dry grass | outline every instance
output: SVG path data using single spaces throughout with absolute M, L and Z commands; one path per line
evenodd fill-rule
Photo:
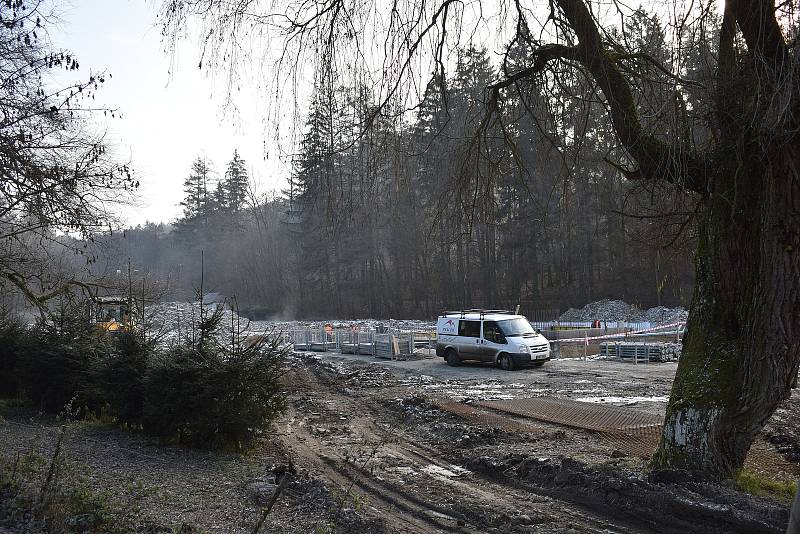
M 139 505 L 142 499 L 154 490 L 137 483 L 128 484 L 124 495 L 114 495 L 93 491 L 89 485 L 86 466 L 67 459 L 63 452 L 63 446 L 69 435 L 68 427 L 62 427 L 53 452 L 47 457 L 32 451 L 10 455 L 0 455 L 0 525 L 28 532 L 47 532 L 53 534 L 72 532 L 85 532 L 114 534 L 134 531 L 139 513 Z
M 734 480 L 737 488 L 740 490 L 753 495 L 771 498 L 782 502 L 791 503 L 794 499 L 797 488 L 797 483 L 793 480 L 786 480 L 774 479 L 758 473 L 745 469 L 741 469 L 735 476 Z

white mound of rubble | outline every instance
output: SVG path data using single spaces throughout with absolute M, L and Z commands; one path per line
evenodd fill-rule
M 350 320 L 336 319 L 325 320 L 305 321 L 300 320 L 290 321 L 251 321 L 251 328 L 259 331 L 275 329 L 280 331 L 310 329 L 314 330 L 321 329 L 328 325 L 337 330 L 342 329 L 348 330 L 354 327 L 363 332 L 387 330 L 388 331 L 409 330 L 430 329 L 435 327 L 435 322 L 416 320 L 382 319 L 354 319 Z
M 308 321 L 310 320 L 280 321 L 252 321 L 244 316 L 240 316 L 225 305 L 221 305 L 223 316 L 218 333 L 219 338 L 229 339 L 232 331 L 239 331 L 244 335 L 256 333 L 275 332 L 286 332 L 294 330 L 320 330 L 329 325 L 336 329 L 350 330 L 354 328 L 361 332 L 384 331 L 426 330 L 435 328 L 435 323 L 417 320 L 377 319 L 359 319 L 347 320 L 337 319 Z M 193 326 L 197 324 L 201 315 L 199 303 L 179 302 L 166 302 L 151 305 L 146 311 L 147 321 L 150 329 L 162 333 L 164 341 L 169 341 L 190 336 Z M 206 304 L 206 313 L 210 313 L 218 304 Z
M 243 334 L 271 332 L 285 332 L 295 330 L 320 330 L 327 325 L 331 325 L 334 329 L 356 329 L 361 332 L 382 331 L 431 330 L 436 324 L 432 321 L 385 319 L 361 319 L 345 320 L 341 319 L 319 320 L 269 321 L 251 321 L 245 317 L 239 315 L 223 304 L 223 317 L 218 334 L 222 338 L 229 339 L 232 331 L 238 330 Z M 620 300 L 610 300 L 606 299 L 590 303 L 580 309 L 571 308 L 560 316 L 561 321 L 587 321 L 598 320 L 605 321 L 649 322 L 656 325 L 684 321 L 689 314 L 683 307 L 669 308 L 661 306 L 644 310 Z M 147 321 L 151 330 L 162 332 L 164 341 L 174 340 L 180 337 L 191 336 L 192 325 L 196 325 L 201 315 L 199 303 L 179 302 L 167 302 L 151 305 L 146 310 Z M 218 304 L 206 304 L 208 314 Z
M 589 321 L 597 319 L 603 321 L 649 322 L 653 324 L 666 324 L 686 320 L 688 313 L 683 307 L 670 308 L 659 306 L 644 310 L 635 305 L 629 304 L 621 300 L 614 300 L 604 299 L 585 305 L 582 309 L 570 308 L 559 317 L 560 321 Z

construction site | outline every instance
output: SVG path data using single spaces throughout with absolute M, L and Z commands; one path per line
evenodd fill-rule
M 674 471 L 662 476 L 648 467 L 659 442 L 667 403 L 679 360 L 683 322 L 569 321 L 533 324 L 550 339 L 552 358 L 542 366 L 509 372 L 487 362 L 465 362 L 453 368 L 435 354 L 436 332 L 429 322 L 387 321 L 254 322 L 247 325 L 249 336 L 268 331 L 293 349 L 281 380 L 286 387 L 288 408 L 256 452 L 242 457 L 166 447 L 142 435 L 106 427 L 83 426 L 63 446 L 65 455 L 85 465 L 95 486 L 123 495 L 132 480 L 148 490 L 137 505 L 142 517 L 173 529 L 185 524 L 207 532 L 250 532 L 270 498 L 280 493 L 263 525 L 269 532 L 494 532 L 498 533 L 783 532 L 788 519 L 787 496 L 775 492 L 760 496 L 694 479 L 676 480 Z M 750 450 L 744 465 L 748 472 L 768 479 L 793 481 L 800 477 L 800 427 L 795 416 L 800 402 L 796 394 L 775 413 Z M 33 446 L 47 452 L 58 442 L 58 419 L 32 421 L 30 409 L 7 409 L 0 445 L 12 454 Z M 278 490 L 276 466 L 291 466 L 293 474 L 287 486 Z
M 509 373 L 492 364 L 473 362 L 451 367 L 435 354 L 436 331 L 422 325 L 394 324 L 355 328 L 327 323 L 286 331 L 286 339 L 293 343 L 298 363 L 292 375 L 295 388 L 292 415 L 282 435 L 289 449 L 298 453 L 311 473 L 368 498 L 362 519 L 378 522 L 390 532 L 783 532 L 787 511 L 769 499 L 750 501 L 741 507 L 731 506 L 732 495 L 698 484 L 690 491 L 646 474 L 660 438 L 666 407 L 680 355 L 685 316 L 668 315 L 659 321 L 532 321 L 536 329 L 549 339 L 553 358 L 543 366 Z M 772 479 L 795 480 L 800 476 L 796 421 L 791 415 L 798 400 L 795 396 L 773 417 L 748 454 L 745 469 Z
M 0 534 L 185 534 L 682 533 L 800 534 L 800 32 L 800 1 L 755 0 L 649 2 L 392 0 L 75 2 L 6 0 L 0 6 L 0 287 Z
M 478 363 L 449 368 L 440 358 L 379 359 L 369 354 L 300 351 L 292 377 L 294 386 L 291 414 L 280 436 L 286 446 L 313 475 L 366 499 L 357 516 L 371 525 L 363 531 L 422 532 L 783 532 L 787 510 L 773 501 L 755 498 L 737 506 L 731 502 L 732 494 L 700 484 L 675 486 L 646 474 L 659 440 L 666 406 L 677 365 L 676 360 L 660 361 L 606 355 L 553 359 L 542 367 L 508 373 L 492 365 Z M 794 396 L 785 410 L 779 410 L 749 452 L 745 468 L 772 478 L 794 480 L 800 475 L 797 443 L 790 445 L 798 427 L 791 414 L 798 400 Z

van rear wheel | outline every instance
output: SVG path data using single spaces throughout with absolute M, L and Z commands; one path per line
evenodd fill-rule
M 513 359 L 507 354 L 501 354 L 499 358 L 499 362 L 500 368 L 506 371 L 512 371 L 516 368 Z
M 461 362 L 459 357 L 457 353 L 454 349 L 449 349 L 446 353 L 446 361 L 449 366 L 459 366 Z

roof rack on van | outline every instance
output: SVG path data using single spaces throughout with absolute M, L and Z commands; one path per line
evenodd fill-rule
M 444 311 L 441 316 L 444 317 L 460 314 L 460 318 L 464 318 L 465 314 L 470 313 L 476 313 L 480 314 L 481 320 L 487 314 L 500 314 L 517 315 L 514 311 L 507 310 L 491 309 L 465 309 L 463 310 L 456 310 Z

